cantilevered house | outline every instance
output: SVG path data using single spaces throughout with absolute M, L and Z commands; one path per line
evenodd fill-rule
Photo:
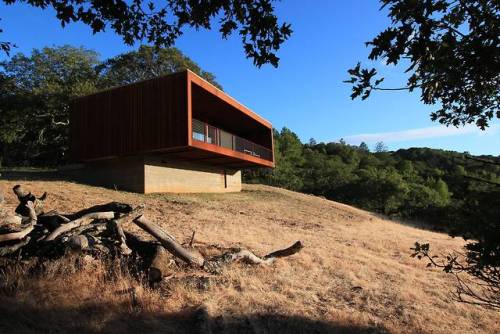
M 270 123 L 191 71 L 177 73 L 107 90 L 76 99 L 71 104 L 70 149 L 72 161 L 80 162 L 79 168 L 68 171 L 74 176 L 95 184 L 143 193 L 162 192 L 220 192 L 241 190 L 241 168 L 274 167 L 272 127 Z

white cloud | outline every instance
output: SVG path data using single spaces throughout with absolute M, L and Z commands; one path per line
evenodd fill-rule
M 468 125 L 460 128 L 440 126 L 404 130 L 400 131 L 379 133 L 370 133 L 353 135 L 345 137 L 344 139 L 348 144 L 358 145 L 362 142 L 366 142 L 369 143 L 382 141 L 386 143 L 409 141 L 413 140 L 435 138 L 441 137 L 458 136 L 470 134 L 489 135 L 499 132 L 500 128 L 500 124 L 492 124 L 487 130 L 483 131 L 473 125 Z

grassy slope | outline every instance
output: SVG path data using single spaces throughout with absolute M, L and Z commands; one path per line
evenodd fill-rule
M 20 182 L 35 193 L 50 192 L 47 210 L 71 211 L 111 200 L 147 205 L 146 215 L 166 228 L 180 240 L 188 239 L 194 228 L 198 242 L 216 242 L 226 246 L 241 245 L 261 254 L 289 245 L 297 240 L 302 240 L 306 247 L 300 254 L 279 261 L 271 267 L 251 267 L 241 264 L 232 265 L 222 276 L 223 284 L 210 287 L 207 291 L 181 286 L 168 293 L 149 290 L 130 277 L 117 275 L 113 281 L 99 263 L 90 263 L 76 272 L 57 263 L 47 268 L 41 277 L 28 277 L 11 272 L 7 278 L 18 281 L 17 288 L 0 290 L 0 332 L 15 330 L 28 333 L 41 331 L 132 332 L 141 330 L 156 332 L 187 332 L 193 328 L 193 311 L 201 305 L 207 309 L 213 332 L 276 333 L 379 333 L 493 333 L 500 318 L 499 313 L 449 301 L 453 280 L 439 271 L 426 269 L 426 263 L 409 257 L 409 249 L 416 240 L 429 241 L 435 250 L 458 249 L 462 243 L 443 234 L 426 231 L 385 220 L 364 211 L 323 199 L 265 186 L 245 186 L 244 192 L 233 194 L 168 195 L 140 195 L 57 181 L 1 181 L 0 186 L 7 196 L 7 206 L 13 207 L 16 201 L 8 189 Z M 136 298 L 122 291 L 135 287 Z M 132 230 L 138 232 L 135 226 L 128 226 Z

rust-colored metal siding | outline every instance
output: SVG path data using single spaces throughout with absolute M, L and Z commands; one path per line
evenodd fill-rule
M 177 147 L 188 146 L 187 77 L 186 71 L 172 75 L 165 76 L 101 92 L 73 100 L 71 105 L 70 136 L 71 158 L 76 161 L 81 161 L 133 154 L 165 150 Z
M 231 133 L 258 144 L 268 150 L 273 149 L 272 127 L 270 123 L 223 92 L 188 70 L 182 72 L 111 89 L 76 99 L 72 101 L 70 124 L 70 152 L 73 161 L 88 161 L 135 155 L 152 155 L 226 168 L 274 167 L 274 157 L 263 158 L 192 139 L 192 120 L 197 118 Z

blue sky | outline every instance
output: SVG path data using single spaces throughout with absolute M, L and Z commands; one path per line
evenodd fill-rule
M 457 129 L 445 127 L 430 121 L 429 114 L 435 107 L 422 105 L 418 93 L 398 92 L 382 92 L 374 94 L 366 101 L 350 100 L 350 86 L 341 82 L 348 78 L 346 71 L 360 60 L 366 63 L 368 49 L 363 44 L 388 25 L 389 21 L 384 12 L 380 12 L 378 1 L 355 0 L 345 1 L 311 1 L 289 0 L 276 3 L 278 16 L 291 24 L 294 31 L 292 36 L 283 46 L 278 55 L 281 59 L 279 68 L 265 66 L 259 69 L 253 66 L 252 61 L 245 58 L 238 34 L 223 41 L 217 31 L 189 30 L 177 41 L 176 46 L 195 61 L 204 69 L 215 74 L 219 82 L 229 94 L 273 123 L 275 128 L 288 127 L 298 134 L 302 141 L 307 142 L 312 136 L 319 142 L 337 141 L 342 137 L 349 143 L 358 144 L 363 139 L 372 148 L 377 140 L 383 140 L 391 150 L 412 147 L 429 147 L 483 154 L 500 155 L 500 123 L 496 119 L 488 131 L 482 132 L 472 127 Z M 103 59 L 130 50 L 112 31 L 93 35 L 88 27 L 81 24 L 71 24 L 63 29 L 50 10 L 41 10 L 18 4 L 10 6 L 0 3 L 0 26 L 4 31 L 0 39 L 15 42 L 18 47 L 14 52 L 28 53 L 34 48 L 67 44 L 95 49 Z M 386 76 L 385 86 L 399 86 L 404 84 L 403 68 L 386 67 L 381 61 L 371 64 Z M 0 55 L 0 59 L 5 59 L 6 55 Z

